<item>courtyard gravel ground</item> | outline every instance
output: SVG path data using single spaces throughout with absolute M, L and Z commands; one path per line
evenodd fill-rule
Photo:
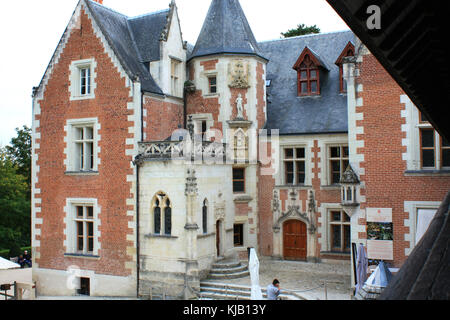
M 290 261 L 273 260 L 269 258 L 260 258 L 260 283 L 261 287 L 265 288 L 276 278 L 280 281 L 282 289 L 291 290 L 308 300 L 325 300 L 325 296 L 324 283 L 327 282 L 327 292 L 328 300 L 351 300 L 351 289 L 350 262 L 346 261 L 328 261 L 320 263 L 313 263 Z M 0 282 L 5 283 L 10 283 L 15 281 L 22 282 L 31 282 L 31 269 L 23 269 L 19 270 L 10 270 L 0 272 Z M 245 278 L 213 281 L 227 284 L 231 284 L 251 286 L 250 276 Z M 37 297 L 38 300 L 62 300 L 66 299 L 73 300 L 77 299 L 104 300 L 114 300 L 114 298 L 58 297 Z M 115 298 L 118 300 L 128 300 L 125 298 Z M 128 298 L 133 301 L 136 298 Z
M 328 261 L 320 263 L 312 263 L 304 262 L 275 260 L 268 258 L 260 258 L 260 286 L 263 288 L 267 287 L 275 278 L 279 280 L 281 285 L 281 290 L 285 289 L 293 291 L 308 300 L 325 300 L 325 294 L 324 283 L 327 283 L 327 296 L 328 300 L 351 300 L 351 266 L 349 261 Z M 214 281 L 226 284 L 231 284 L 251 286 L 251 281 L 249 277 L 238 279 L 234 279 L 220 280 Z

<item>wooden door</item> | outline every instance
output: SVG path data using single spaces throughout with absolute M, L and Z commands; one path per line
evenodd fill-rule
M 283 239 L 284 255 L 284 259 L 289 260 L 307 260 L 307 231 L 306 224 L 300 221 L 296 220 L 292 220 L 284 223 L 283 230 Z
M 216 243 L 217 255 L 219 258 L 220 254 L 220 230 L 221 225 L 220 221 L 217 221 L 216 226 Z

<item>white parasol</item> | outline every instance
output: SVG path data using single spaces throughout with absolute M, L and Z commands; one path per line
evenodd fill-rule
M 259 261 L 256 252 L 254 248 L 251 248 L 250 251 L 249 268 L 251 280 L 252 287 L 251 288 L 251 300 L 263 300 L 263 298 L 261 288 L 259 284 Z

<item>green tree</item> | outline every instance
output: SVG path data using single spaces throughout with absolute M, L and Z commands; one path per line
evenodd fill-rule
M 18 173 L 18 167 L 8 155 L 4 148 L 0 148 L 0 249 L 8 249 L 16 245 L 25 246 L 30 244 L 31 234 L 31 204 L 28 198 L 29 186 L 25 177 Z
M 11 139 L 10 145 L 5 147 L 8 157 L 12 160 L 13 164 L 17 167 L 17 173 L 22 175 L 26 178 L 29 185 L 31 185 L 31 146 L 32 142 L 31 135 L 31 129 L 24 125 L 22 129 L 16 128 L 17 136 Z
M 286 32 L 280 34 L 285 38 L 286 38 L 305 35 L 312 34 L 316 34 L 321 32 L 320 28 L 319 28 L 315 25 L 311 26 L 307 26 L 304 24 L 300 24 L 294 29 L 290 29 Z

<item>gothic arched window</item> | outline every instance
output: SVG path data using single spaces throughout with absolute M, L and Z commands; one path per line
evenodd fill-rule
M 172 231 L 172 211 L 171 202 L 168 197 L 165 193 L 159 192 L 161 193 L 156 194 L 153 200 L 152 210 L 153 216 L 153 230 L 155 235 L 161 235 L 163 230 L 163 235 L 171 235 Z M 164 214 L 164 216 L 161 215 Z
M 168 198 L 166 201 L 166 206 L 164 210 L 164 222 L 165 228 L 164 226 L 165 234 L 166 235 L 171 235 L 172 227 L 171 223 L 172 221 L 172 210 L 170 206 L 170 201 Z
M 206 234 L 207 234 L 207 230 L 208 214 L 208 203 L 206 199 L 205 199 L 203 203 L 202 214 L 202 221 L 203 233 Z
M 153 210 L 154 214 L 154 233 L 156 234 L 160 234 L 161 228 L 161 212 L 160 201 L 157 199 L 155 202 L 155 206 Z

